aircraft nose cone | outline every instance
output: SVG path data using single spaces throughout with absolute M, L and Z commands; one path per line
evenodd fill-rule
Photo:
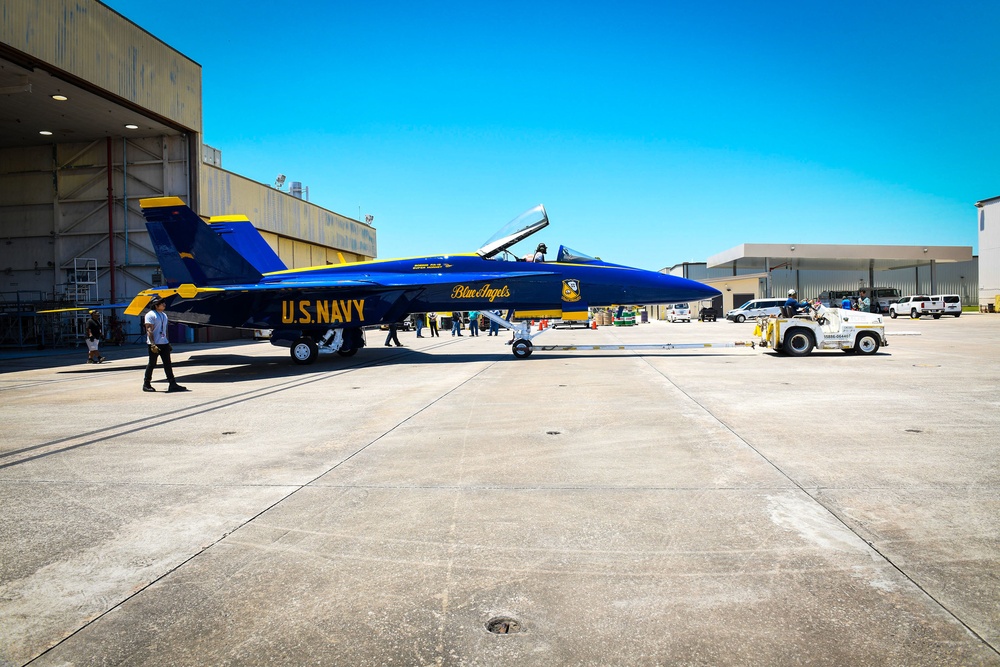
M 690 281 L 692 283 L 692 289 L 697 290 L 701 295 L 698 300 L 707 300 L 721 295 L 721 291 L 713 287 L 694 281 Z

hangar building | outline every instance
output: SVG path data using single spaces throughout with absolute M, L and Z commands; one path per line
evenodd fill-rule
M 202 216 L 246 214 L 289 268 L 372 259 L 377 253 L 375 229 L 367 224 L 325 209 L 279 189 L 258 183 L 222 168 L 220 152 L 202 143 L 202 67 L 96 0 L 4 0 L 0 25 L 0 342 L 27 344 L 24 316 L 51 304 L 87 305 L 128 301 L 140 290 L 159 284 L 160 274 L 139 207 L 141 197 L 178 196 Z

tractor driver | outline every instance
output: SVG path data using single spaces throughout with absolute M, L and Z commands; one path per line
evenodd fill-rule
M 808 301 L 799 302 L 797 299 L 797 293 L 795 289 L 788 289 L 788 298 L 783 306 L 791 316 L 798 313 L 806 313 L 810 312 L 811 306 Z

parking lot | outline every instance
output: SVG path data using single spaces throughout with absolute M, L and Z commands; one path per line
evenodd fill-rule
M 144 348 L 107 348 L 104 365 L 81 364 L 86 352 L 0 357 L 0 665 L 1000 665 L 1000 409 L 1000 315 L 967 314 L 958 319 L 885 320 L 890 344 L 871 357 L 824 351 L 799 359 L 750 348 L 661 351 L 535 352 L 528 360 L 514 360 L 504 338 L 400 335 L 404 348 L 382 347 L 384 333 L 368 332 L 369 347 L 350 359 L 326 356 L 310 367 L 294 366 L 286 350 L 255 342 L 176 346 L 175 369 L 188 394 L 141 393 Z M 535 344 L 727 342 L 750 339 L 754 324 L 719 320 L 547 332 Z M 157 369 L 154 387 L 167 386 Z

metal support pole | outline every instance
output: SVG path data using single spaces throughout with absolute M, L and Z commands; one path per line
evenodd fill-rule
M 112 151 L 112 137 L 106 138 L 107 154 L 107 191 L 108 229 L 110 292 L 110 299 L 109 303 L 114 303 L 116 291 L 115 272 L 115 264 L 113 212 L 114 208 L 113 197 L 113 174 Z

